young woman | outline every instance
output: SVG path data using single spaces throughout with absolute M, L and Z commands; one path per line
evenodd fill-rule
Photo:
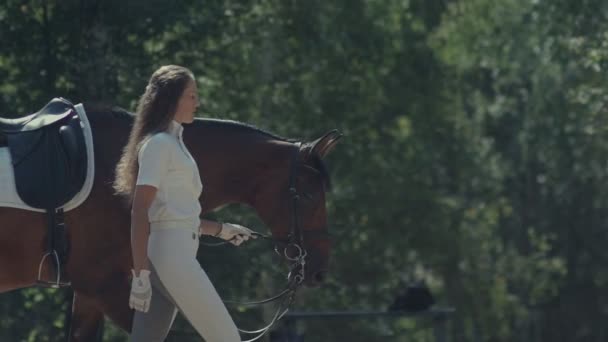
M 238 330 L 214 287 L 196 259 L 199 235 L 203 234 L 216 236 L 229 241 L 237 246 L 252 237 L 250 229 L 234 224 L 223 224 L 199 218 L 201 208 L 198 200 L 203 188 L 196 164 L 182 140 L 183 123 L 191 123 L 199 103 L 196 84 L 192 73 L 184 67 L 169 65 L 160 68 L 154 72 L 139 102 L 135 120 L 129 139 L 117 168 L 114 186 L 117 192 L 128 197 L 132 202 L 131 219 L 131 238 L 133 258 L 133 275 L 129 305 L 136 310 L 131 335 L 131 342 L 163 342 L 168 333 L 178 310 L 183 314 L 202 337 L 208 342 L 233 342 L 240 341 Z

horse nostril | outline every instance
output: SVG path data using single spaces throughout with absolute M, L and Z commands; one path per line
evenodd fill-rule
M 317 283 L 321 283 L 325 281 L 327 275 L 327 271 L 323 270 L 324 271 L 320 271 L 316 273 L 315 273 L 314 277 L 314 281 Z

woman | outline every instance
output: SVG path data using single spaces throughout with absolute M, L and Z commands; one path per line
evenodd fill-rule
M 215 289 L 196 259 L 199 234 L 212 235 L 229 241 L 237 246 L 251 237 L 252 231 L 242 226 L 199 219 L 201 208 L 198 200 L 203 188 L 196 164 L 182 140 L 183 123 L 191 123 L 199 103 L 196 84 L 192 73 L 184 67 L 169 65 L 160 68 L 154 72 L 139 102 L 135 120 L 129 139 L 117 168 L 114 186 L 117 192 L 128 197 L 132 202 L 131 219 L 131 238 L 133 258 L 133 275 L 129 305 L 136 310 L 130 339 L 135 342 L 165 341 L 178 309 L 185 316 L 204 339 L 209 342 L 231 342 L 240 341 L 238 330 Z

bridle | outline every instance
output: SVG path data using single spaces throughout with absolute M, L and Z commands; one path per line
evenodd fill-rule
M 329 235 L 327 227 L 315 230 L 305 230 L 301 228 L 299 220 L 298 209 L 298 201 L 302 198 L 296 187 L 297 172 L 299 164 L 298 159 L 301 148 L 301 142 L 297 142 L 293 151 L 290 162 L 289 180 L 288 191 L 291 198 L 291 212 L 290 229 L 286 239 L 281 239 L 271 238 L 275 243 L 275 251 L 281 255 L 277 242 L 285 245 L 282 253 L 288 261 L 294 262 L 290 266 L 290 271 L 288 279 L 293 279 L 298 287 L 305 279 L 305 269 L 306 263 L 305 259 L 308 253 L 304 245 L 304 236 L 310 237 L 328 239 Z M 298 274 L 291 277 L 293 271 L 299 267 Z M 297 252 L 293 255 L 288 252 L 291 247 Z
M 276 238 L 272 236 L 255 232 L 253 233 L 256 237 L 272 241 L 275 247 L 275 252 L 285 257 L 290 263 L 286 287 L 279 293 L 269 298 L 263 300 L 246 302 L 227 300 L 223 302 L 227 304 L 252 306 L 265 304 L 280 300 L 277 310 L 269 324 L 262 328 L 257 330 L 245 330 L 239 329 L 240 332 L 247 334 L 257 334 L 256 336 L 242 342 L 251 342 L 260 338 L 268 332 L 272 326 L 286 314 L 294 300 L 298 288 L 305 280 L 306 272 L 306 258 L 308 253 L 304 245 L 304 237 L 310 235 L 321 235 L 315 238 L 329 239 L 329 235 L 327 227 L 315 230 L 303 230 L 300 224 L 298 213 L 298 203 L 301 197 L 296 186 L 297 173 L 299 164 L 298 158 L 301 150 L 301 142 L 294 143 L 294 148 L 290 158 L 289 180 L 288 189 L 291 205 L 291 212 L 289 232 L 286 238 Z M 218 244 L 203 244 L 215 246 L 227 243 L 226 241 Z M 290 253 L 290 251 L 295 251 L 295 253 Z

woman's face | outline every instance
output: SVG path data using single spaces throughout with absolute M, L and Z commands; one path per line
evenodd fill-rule
M 174 120 L 180 123 L 191 123 L 194 119 L 194 115 L 199 105 L 198 90 L 196 84 L 194 80 L 190 80 L 184 90 L 181 96 L 178 101 L 175 115 Z

